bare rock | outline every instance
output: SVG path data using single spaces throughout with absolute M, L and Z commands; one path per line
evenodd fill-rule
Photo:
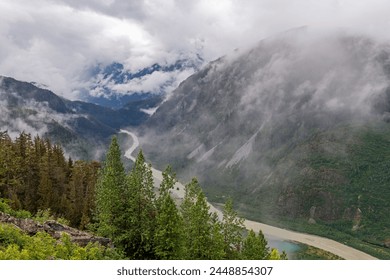
M 97 242 L 104 246 L 112 246 L 111 240 L 103 237 L 95 236 L 87 232 L 83 231 L 64 225 L 52 220 L 46 221 L 43 225 L 31 219 L 22 219 L 11 216 L 0 211 L 0 223 L 5 223 L 14 225 L 26 233 L 30 235 L 34 235 L 38 232 L 46 232 L 51 236 L 56 239 L 60 239 L 64 233 L 65 234 L 69 235 L 72 242 L 76 243 L 81 246 L 86 246 L 88 243 L 93 242 L 91 243 Z

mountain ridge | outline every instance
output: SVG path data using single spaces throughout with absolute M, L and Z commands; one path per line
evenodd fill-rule
M 94 158 L 95 152 L 89 151 L 90 147 L 101 147 L 106 145 L 112 135 L 118 132 L 121 127 L 128 126 L 137 126 L 148 118 L 150 115 L 142 110 L 157 106 L 163 99 L 157 96 L 147 100 L 133 101 L 128 103 L 123 107 L 117 110 L 82 101 L 71 101 L 57 95 L 49 90 L 40 88 L 31 83 L 19 81 L 13 78 L 0 76 L 0 102 L 1 112 L 0 129 L 9 131 L 12 136 L 24 131 L 33 135 L 46 136 L 57 142 L 63 143 L 68 150 L 75 150 L 74 153 L 75 158 Z
M 217 202 L 224 201 L 228 195 L 233 196 L 242 212 L 253 219 L 277 223 L 283 218 L 285 225 L 295 220 L 304 228 L 314 228 L 324 224 L 335 230 L 382 244 L 390 235 L 386 229 L 390 223 L 385 213 L 390 209 L 388 203 L 379 203 L 382 191 L 388 197 L 388 189 L 383 182 L 390 182 L 385 168 L 388 155 L 389 131 L 388 115 L 390 110 L 389 45 L 377 43 L 369 38 L 339 33 L 314 34 L 304 30 L 262 40 L 252 49 L 237 52 L 212 62 L 183 82 L 174 92 L 170 100 L 161 105 L 143 127 L 143 149 L 149 158 L 158 165 L 172 164 L 180 177 L 186 180 L 193 176 L 199 177 L 210 200 Z M 365 172 L 360 167 L 365 165 L 380 172 L 371 174 L 377 181 L 368 193 L 362 187 Z M 375 233 L 373 220 L 380 220 L 381 230 Z M 372 149 L 372 156 L 364 152 L 364 147 Z M 356 216 L 360 210 L 362 217 L 358 223 Z M 307 225 L 309 219 L 314 225 Z M 360 170 L 356 175 L 353 169 Z

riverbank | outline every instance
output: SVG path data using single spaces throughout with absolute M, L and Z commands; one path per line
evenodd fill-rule
M 347 260 L 372 260 L 378 259 L 366 253 L 333 240 L 319 236 L 302 233 L 276 227 L 250 220 L 245 220 L 244 224 L 247 229 L 251 229 L 257 232 L 261 230 L 265 236 L 271 237 L 275 239 L 290 241 L 293 241 L 309 245 L 329 252 Z M 125 157 L 133 161 L 136 159 L 132 155 L 139 145 L 139 141 L 136 135 L 129 131 L 123 129 L 119 132 L 129 135 L 132 139 L 132 145 L 125 153 Z M 179 182 L 177 182 L 172 192 L 177 199 L 182 199 L 184 196 L 184 185 Z M 155 178 L 155 184 L 158 185 L 162 180 L 162 171 L 152 168 L 153 177 Z M 219 217 L 222 217 L 222 212 L 211 204 L 209 202 L 210 211 L 217 213 Z

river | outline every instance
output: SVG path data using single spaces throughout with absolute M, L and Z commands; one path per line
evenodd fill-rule
M 364 252 L 327 238 L 293 231 L 276 227 L 250 220 L 245 220 L 244 224 L 247 229 L 251 229 L 258 233 L 260 229 L 266 237 L 271 247 L 275 247 L 280 250 L 286 250 L 287 254 L 291 256 L 293 252 L 299 249 L 295 243 L 296 242 L 306 244 L 332 253 L 344 259 L 351 260 L 371 260 L 376 258 Z M 139 141 L 137 136 L 133 133 L 127 130 L 122 129 L 120 132 L 129 135 L 132 139 L 132 145 L 125 153 L 125 157 L 135 162 L 135 157 L 131 154 L 139 147 Z M 172 191 L 174 197 L 181 200 L 184 196 L 184 185 L 179 182 L 177 182 L 174 189 Z M 155 178 L 155 184 L 159 185 L 162 179 L 162 171 L 152 168 L 153 177 Z M 209 202 L 210 211 L 217 213 L 219 217 L 222 217 L 222 212 L 211 204 Z

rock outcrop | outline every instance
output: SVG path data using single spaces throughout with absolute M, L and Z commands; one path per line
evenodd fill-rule
M 39 232 L 46 232 L 51 236 L 56 239 L 60 239 L 63 233 L 69 235 L 72 242 L 76 243 L 81 246 L 86 246 L 88 243 L 93 242 L 91 243 L 97 242 L 104 246 L 108 247 L 112 246 L 111 240 L 107 238 L 99 237 L 86 232 L 82 231 L 76 229 L 59 223 L 53 220 L 46 221 L 42 224 L 31 219 L 25 219 L 17 218 L 5 213 L 0 212 L 0 223 L 12 224 L 24 232 L 29 235 L 33 235 Z

